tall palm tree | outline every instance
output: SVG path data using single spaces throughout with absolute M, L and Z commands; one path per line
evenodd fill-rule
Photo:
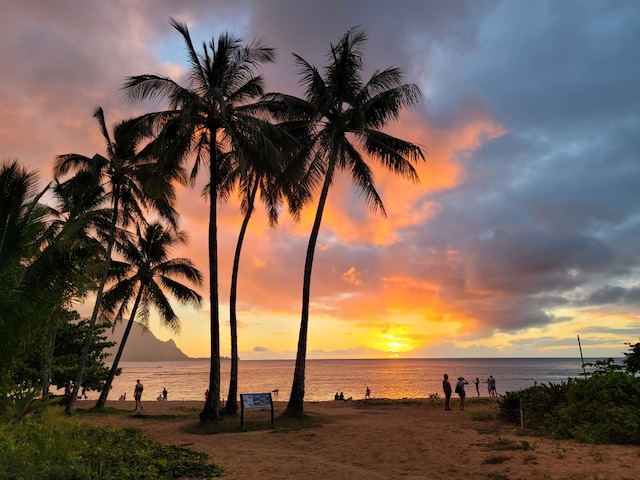
M 107 128 L 102 108 L 98 108 L 94 114 L 106 144 L 107 156 L 97 154 L 92 157 L 88 157 L 74 153 L 57 156 L 54 166 L 54 173 L 56 177 L 75 171 L 80 174 L 91 173 L 104 189 L 103 205 L 108 209 L 109 223 L 104 230 L 99 228 L 96 233 L 103 238 L 106 244 L 104 269 L 98 284 L 94 306 L 89 323 L 88 332 L 80 355 L 71 398 L 67 408 L 67 414 L 72 411 L 81 384 L 87 357 L 91 344 L 91 340 L 102 303 L 102 299 L 111 266 L 111 256 L 120 227 L 126 227 L 132 223 L 145 222 L 144 213 L 149 209 L 155 210 L 175 225 L 176 213 L 173 207 L 175 196 L 173 183 L 169 179 L 180 180 L 184 174 L 179 167 L 158 162 L 156 158 L 147 155 L 144 142 L 153 137 L 152 124 L 143 119 L 133 119 L 120 122 L 115 125 L 112 139 Z
M 151 306 L 159 311 L 162 324 L 177 332 L 180 326 L 179 319 L 171 305 L 167 293 L 174 297 L 183 304 L 190 304 L 200 308 L 202 298 L 198 293 L 179 281 L 185 279 L 196 285 L 202 285 L 202 275 L 189 259 L 183 258 L 169 259 L 169 249 L 179 243 L 186 243 L 186 236 L 181 232 L 174 232 L 165 228 L 159 223 L 151 223 L 142 230 L 138 225 L 134 240 L 126 242 L 119 248 L 125 260 L 125 273 L 109 291 L 105 292 L 104 306 L 114 306 L 118 301 L 120 305 L 116 315 L 116 321 L 121 320 L 125 311 L 130 310 L 130 316 L 104 388 L 95 407 L 99 408 L 104 406 L 123 351 L 135 318 L 139 315 L 143 326 L 147 324 Z
M 368 81 L 363 82 L 363 45 L 366 40 L 366 33 L 351 28 L 336 45 L 331 45 L 328 62 L 323 74 L 298 55 L 294 55 L 305 91 L 305 99 L 279 98 L 284 102 L 289 102 L 290 112 L 309 119 L 315 129 L 308 146 L 312 156 L 309 178 L 322 183 L 316 213 L 309 240 L 305 261 L 300 332 L 291 394 L 285 414 L 298 415 L 303 412 L 304 386 L 312 266 L 317 239 L 329 190 L 335 175 L 340 171 L 348 171 L 357 189 L 363 194 L 368 205 L 386 215 L 383 203 L 374 185 L 373 175 L 367 161 L 375 160 L 384 167 L 413 181 L 419 181 L 412 163 L 425 158 L 419 146 L 384 133 L 380 130 L 390 121 L 397 119 L 402 109 L 419 103 L 423 98 L 417 85 L 402 83 L 402 74 L 398 67 L 375 71 Z
M 297 160 L 295 154 L 301 150 L 301 140 L 307 133 L 308 123 L 286 122 L 275 126 L 269 124 L 269 131 L 264 133 L 278 147 L 280 154 L 275 157 L 265 157 L 260 148 L 250 156 L 251 162 L 231 172 L 230 176 L 222 181 L 220 191 L 225 192 L 230 189 L 237 177 L 238 188 L 241 198 L 241 209 L 244 214 L 235 249 L 233 263 L 230 289 L 229 314 L 231 349 L 231 363 L 229 389 L 225 406 L 226 413 L 233 415 L 237 413 L 239 359 L 237 329 L 237 296 L 239 269 L 242 247 L 250 219 L 254 210 L 256 200 L 259 196 L 267 210 L 270 227 L 277 225 L 280 211 L 286 202 L 293 219 L 299 219 L 300 211 L 309 192 L 305 191 L 300 183 L 304 175 L 304 163 Z M 266 107 L 271 110 L 281 108 L 272 101 L 267 101 Z
M 210 329 L 211 335 L 209 393 L 199 418 L 204 421 L 220 420 L 220 345 L 217 230 L 217 203 L 221 176 L 230 169 L 229 163 L 231 159 L 240 163 L 248 162 L 246 147 L 261 142 L 266 156 L 271 147 L 268 139 L 258 135 L 266 121 L 260 118 L 263 108 L 254 102 L 263 94 L 263 78 L 255 72 L 260 65 L 274 60 L 274 50 L 258 40 L 244 47 L 242 38 L 226 32 L 219 36 L 217 43 L 213 40 L 204 44 L 201 54 L 196 51 L 187 26 L 171 18 L 171 24 L 182 36 L 186 45 L 189 64 L 188 83 L 185 88 L 169 78 L 151 74 L 129 77 L 122 88 L 132 100 L 155 99 L 168 101 L 170 110 L 158 113 L 157 119 L 163 123 L 164 133 L 160 139 L 167 155 L 182 159 L 195 158 L 190 178 L 195 181 L 201 167 L 208 162 L 209 176 L 206 193 L 210 202 L 208 239 L 209 257 Z

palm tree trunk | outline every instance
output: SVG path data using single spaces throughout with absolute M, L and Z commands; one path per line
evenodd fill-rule
M 217 129 L 210 129 L 211 140 L 210 145 L 210 176 L 209 189 L 210 206 L 208 244 L 209 250 L 209 279 L 210 301 L 210 373 L 208 393 L 203 410 L 200 414 L 201 421 L 216 421 L 221 418 L 220 413 L 221 408 L 220 401 L 220 340 L 219 317 L 218 271 L 217 242 L 217 205 L 218 169 L 216 153 L 216 141 Z
M 94 408 L 102 408 L 106 403 L 117 368 L 133 324 L 142 295 L 144 287 L 140 285 L 132 311 L 120 343 L 107 379 L 104 387 Z
M 301 320 L 297 353 L 292 388 L 288 404 L 283 414 L 289 416 L 297 416 L 302 415 L 304 398 L 307 339 L 309 316 L 310 293 L 311 277 L 315 249 L 330 185 L 331 185 L 335 165 L 334 162 L 330 162 L 321 193 L 307 249 L 304 272 L 302 307 Z
M 236 310 L 238 276 L 242 245 L 254 207 L 255 198 L 257 193 L 259 183 L 257 179 L 252 187 L 248 201 L 248 207 L 241 226 L 235 252 L 232 273 L 230 293 L 230 325 L 231 347 L 231 362 L 229 392 L 227 398 L 225 410 L 228 414 L 233 415 L 237 414 L 238 406 L 237 400 L 238 392 L 238 374 L 239 360 L 237 338 L 237 308 Z
M 110 236 L 108 242 L 104 268 L 96 296 L 96 299 L 81 353 L 80 353 L 78 366 L 70 400 L 64 412 L 68 415 L 72 413 L 82 381 L 86 361 L 91 345 L 92 338 L 95 330 L 95 326 L 100 308 L 101 308 L 104 290 L 108 277 L 111 266 L 111 256 L 115 242 L 118 216 L 119 194 L 115 191 L 113 202 L 113 216 L 110 228 Z
M 50 320 L 51 323 L 49 328 L 48 345 L 48 349 L 42 376 L 42 394 L 43 398 L 48 397 L 51 378 L 52 366 L 57 331 L 58 327 L 56 315 L 54 314 Z

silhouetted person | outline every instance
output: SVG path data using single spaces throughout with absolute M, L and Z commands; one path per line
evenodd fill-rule
M 134 389 L 135 409 L 133 410 L 138 410 L 139 406 L 141 411 L 143 408 L 141 402 L 141 398 L 143 391 L 143 386 L 139 379 L 138 378 L 136 385 Z
M 445 411 L 449 411 L 451 410 L 450 405 L 450 400 L 452 392 L 452 388 L 450 383 L 448 379 L 448 374 L 444 374 L 442 384 L 443 389 L 445 397 Z

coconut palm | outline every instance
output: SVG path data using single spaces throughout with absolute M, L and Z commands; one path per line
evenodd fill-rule
M 260 149 L 250 155 L 251 161 L 242 168 L 232 171 L 230 177 L 222 181 L 219 191 L 226 192 L 232 188 L 233 182 L 237 178 L 238 190 L 241 197 L 241 209 L 244 214 L 234 253 L 230 290 L 229 311 L 231 350 L 231 363 L 229 389 L 225 406 L 225 412 L 232 415 L 237 413 L 239 356 L 238 351 L 237 322 L 237 295 L 239 270 L 242 247 L 245 236 L 258 196 L 267 210 L 269 225 L 273 228 L 278 222 L 279 214 L 285 203 L 294 219 L 299 219 L 300 211 L 309 192 L 305 191 L 300 182 L 304 175 L 304 162 L 299 161 L 295 153 L 300 151 L 302 139 L 307 133 L 307 123 L 288 122 L 277 125 L 275 130 L 271 124 L 264 135 L 269 136 L 274 145 L 279 145 L 280 154 L 274 157 L 265 157 Z M 271 110 L 280 108 L 271 101 L 266 107 Z
M 304 385 L 311 279 L 315 247 L 329 190 L 336 174 L 341 171 L 348 172 L 357 189 L 364 195 L 366 203 L 373 209 L 386 215 L 383 203 L 375 188 L 372 171 L 367 161 L 374 160 L 384 167 L 413 181 L 419 181 L 412 163 L 424 158 L 419 146 L 384 133 L 380 130 L 390 121 L 397 119 L 402 109 L 419 103 L 422 98 L 419 88 L 412 84 L 402 84 L 402 72 L 397 68 L 375 71 L 368 81 L 363 82 L 363 45 L 366 40 L 366 33 L 351 28 L 336 45 L 331 45 L 328 62 L 322 74 L 312 65 L 299 56 L 294 54 L 305 92 L 304 99 L 280 97 L 280 101 L 290 104 L 290 113 L 309 118 L 315 129 L 309 146 L 312 156 L 309 179 L 322 184 L 314 221 L 310 235 L 305 261 L 300 331 L 291 396 L 284 414 L 297 415 L 303 413 Z
M 181 180 L 184 174 L 179 167 L 160 162 L 155 158 L 147 154 L 144 142 L 153 136 L 152 125 L 144 119 L 132 119 L 119 122 L 113 127 L 113 140 L 107 128 L 102 108 L 98 108 L 94 115 L 99 124 L 101 132 L 106 144 L 107 156 L 96 154 L 92 158 L 73 153 L 56 156 L 54 171 L 56 178 L 73 171 L 80 175 L 88 174 L 97 180 L 104 190 L 101 206 L 108 212 L 109 224 L 104 228 L 99 228 L 96 232 L 106 243 L 104 268 L 98 284 L 95 301 L 86 339 L 80 354 L 71 400 L 67 407 L 67 414 L 72 411 L 81 384 L 86 360 L 91 343 L 91 339 L 100 310 L 105 286 L 111 266 L 111 258 L 119 228 L 135 223 L 145 223 L 145 211 L 152 209 L 174 224 L 177 214 L 173 207 L 175 196 L 172 180 Z
M 255 102 L 263 93 L 263 78 L 255 72 L 261 64 L 274 61 L 274 50 L 258 40 L 244 47 L 242 38 L 226 32 L 220 35 L 217 42 L 213 40 L 204 44 L 201 54 L 196 51 L 187 26 L 171 18 L 171 24 L 182 36 L 186 44 L 189 66 L 187 86 L 182 86 L 169 78 L 151 74 L 129 77 L 122 88 L 132 100 L 153 99 L 169 101 L 169 110 L 158 113 L 156 119 L 163 124 L 163 131 L 158 140 L 166 155 L 182 159 L 194 158 L 190 179 L 194 182 L 202 166 L 208 164 L 209 175 L 206 193 L 210 202 L 208 240 L 209 258 L 210 324 L 211 335 L 209 393 L 200 417 L 204 422 L 220 419 L 220 346 L 217 226 L 217 204 L 221 179 L 232 170 L 231 161 L 243 164 L 251 161 L 246 155 L 249 146 L 260 143 L 266 156 L 272 147 L 267 137 L 260 135 L 265 129 L 266 120 L 260 118 L 265 108 Z
M 136 316 L 141 319 L 140 323 L 147 326 L 151 307 L 159 311 L 161 322 L 174 331 L 179 331 L 179 319 L 171 305 L 167 293 L 182 303 L 200 307 L 202 298 L 198 293 L 180 282 L 183 278 L 196 285 L 202 285 L 202 275 L 189 259 L 183 258 L 169 259 L 169 249 L 180 243 L 186 243 L 184 233 L 166 229 L 159 223 L 153 223 L 144 227 L 137 227 L 135 238 L 118 247 L 124 259 L 125 272 L 113 287 L 104 294 L 104 307 L 113 307 L 120 302 L 116 315 L 116 321 L 121 321 L 125 311 L 131 312 L 116 354 L 106 383 L 96 404 L 96 408 L 104 406 L 124 348 Z

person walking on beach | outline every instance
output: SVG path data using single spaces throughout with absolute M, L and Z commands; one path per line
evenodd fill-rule
M 491 375 L 490 374 L 489 383 L 489 392 L 491 396 L 496 397 L 497 395 L 496 386 L 496 382 L 493 376 Z
M 464 379 L 464 377 L 458 377 L 458 381 L 456 385 L 456 394 L 457 392 L 460 398 L 460 410 L 464 410 L 465 399 L 466 395 L 465 391 L 465 387 L 468 383 L 469 382 Z
M 476 377 L 475 382 L 474 382 L 478 398 L 480 396 L 479 385 L 480 382 L 478 377 Z
M 366 388 L 365 395 L 365 399 L 370 399 L 371 390 L 370 389 L 368 385 Z
M 491 379 L 489 378 L 488 377 L 486 381 L 488 393 L 489 396 L 492 396 L 491 387 Z
M 452 392 L 452 388 L 450 383 L 448 379 L 448 374 L 444 374 L 444 379 L 443 377 L 442 385 L 445 397 L 445 411 L 449 411 L 451 410 L 450 405 L 450 400 Z
M 133 410 L 138 410 L 139 406 L 141 411 L 143 408 L 141 402 L 141 398 L 143 390 L 143 386 L 140 380 L 138 379 L 134 389 L 135 409 Z

